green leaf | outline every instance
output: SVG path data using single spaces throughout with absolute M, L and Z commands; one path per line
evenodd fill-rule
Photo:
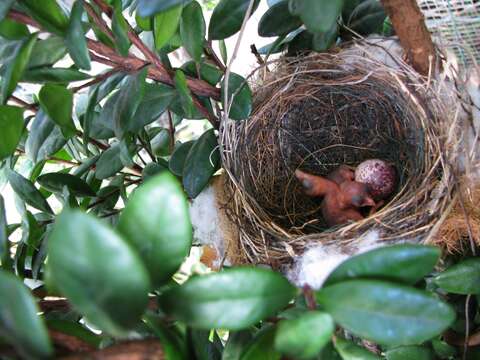
M 0 193 L 0 267 L 5 270 L 9 270 L 12 268 L 12 264 L 10 252 L 10 245 L 8 237 L 9 236 L 7 219 L 6 216 L 6 212 L 4 199 Z
M 41 110 L 39 110 L 33 122 L 25 146 L 27 156 L 35 163 L 46 159 L 58 151 L 65 145 L 66 141 L 61 132 L 60 128 Z
M 76 196 L 81 196 L 92 197 L 96 195 L 92 188 L 83 180 L 76 176 L 64 173 L 49 173 L 40 176 L 37 180 L 39 184 L 49 191 L 54 192 L 61 193 L 65 186 L 69 189 L 72 194 Z
M 16 0 L 3 0 L 0 4 L 0 21 L 4 19 L 8 13 L 11 7 Z
M 145 94 L 145 81 L 147 73 L 147 68 L 144 68 L 135 74 L 129 75 L 118 93 L 113 111 L 113 128 L 116 136 L 121 139 L 129 129 L 133 127 L 132 123 L 135 119 L 134 115 L 138 108 Z
M 178 5 L 155 15 L 153 22 L 154 26 L 154 36 L 155 48 L 158 50 L 162 49 L 169 41 L 177 31 L 179 25 L 183 7 L 182 5 Z
M 67 52 L 64 39 L 60 37 L 56 36 L 51 36 L 44 40 L 38 40 L 35 44 L 33 48 L 27 68 L 30 69 L 47 66 L 52 66 L 65 56 Z
M 296 289 L 283 277 L 277 273 L 266 269 L 258 268 L 240 267 L 225 270 L 219 273 L 214 273 L 202 276 L 194 276 L 181 286 L 172 288 L 164 293 L 159 298 L 161 308 L 178 319 L 193 327 L 202 329 L 221 328 L 233 330 L 244 329 L 274 314 L 279 310 L 286 306 L 296 293 Z
M 227 64 L 228 56 L 226 45 L 224 40 L 220 40 L 219 43 L 219 48 L 221 57 L 224 64 Z
M 281 353 L 297 359 L 309 359 L 313 358 L 319 354 L 324 346 L 329 342 L 335 328 L 333 320 L 330 315 L 317 311 L 305 312 L 296 319 L 288 320 L 282 320 L 278 325 L 275 337 L 275 349 Z
M 96 178 L 102 180 L 113 176 L 119 172 L 124 166 L 120 158 L 120 148 L 119 143 L 114 144 L 108 149 L 103 152 L 97 162 L 95 174 Z
M 272 326 L 263 329 L 258 332 L 245 352 L 241 358 L 241 360 L 281 360 L 281 354 L 274 350 L 275 330 L 276 329 Z
M 132 194 L 119 220 L 118 229 L 129 243 L 138 251 L 148 270 L 154 286 L 159 287 L 169 280 L 178 269 L 190 251 L 192 239 L 192 230 L 189 218 L 188 204 L 182 189 L 177 180 L 169 172 L 164 172 L 147 181 Z
M 53 350 L 49 339 L 46 327 L 38 315 L 39 310 L 33 298 L 23 283 L 13 275 L 0 270 L 0 310 L 0 336 L 9 343 L 13 345 L 22 357 L 30 359 L 41 359 L 50 358 Z
M 54 122 L 60 126 L 65 137 L 70 137 L 75 134 L 76 130 L 72 117 L 73 103 L 73 92 L 63 86 L 51 84 L 45 84 L 39 92 L 39 101 L 42 108 Z
M 348 280 L 329 286 L 317 292 L 317 301 L 334 319 L 340 325 L 358 336 L 381 344 L 393 346 L 398 345 L 408 345 L 421 343 L 428 340 L 441 333 L 452 324 L 455 319 L 455 312 L 449 305 L 439 300 L 431 294 L 417 289 L 384 281 L 374 280 Z
M 378 0 L 366 0 L 361 3 L 355 8 L 346 22 L 347 26 L 358 34 L 366 36 L 374 33 L 378 34 L 382 33 L 384 21 L 386 16 L 383 6 Z
M 203 52 L 203 46 L 205 41 L 206 27 L 202 9 L 198 2 L 193 1 L 183 9 L 180 24 L 180 35 L 185 48 L 190 55 L 196 62 L 200 62 Z
M 86 327 L 79 323 L 60 319 L 48 319 L 47 322 L 47 327 L 58 332 L 69 335 L 81 340 L 86 343 L 96 348 L 98 348 L 101 344 L 103 337 L 95 334 L 87 329 Z
M 252 93 L 248 84 L 245 79 L 241 76 L 235 73 L 231 73 L 229 78 L 228 95 L 228 100 L 231 104 L 228 115 L 230 119 L 237 120 L 241 120 L 245 119 L 249 117 L 252 110 Z M 221 87 L 221 96 L 222 100 L 224 99 L 225 89 L 225 80 L 223 80 Z
M 114 35 L 116 47 L 119 53 L 124 57 L 128 56 L 129 50 L 131 44 L 128 35 L 128 26 L 126 21 L 123 16 L 122 11 L 121 0 L 114 0 L 114 10 L 112 18 L 112 31 Z
M 151 314 L 147 314 L 144 318 L 144 321 L 146 324 L 153 332 L 158 338 L 162 346 L 163 352 L 164 350 L 166 360 L 183 360 L 187 359 L 185 342 L 182 337 L 181 339 L 174 331 L 170 329 L 157 317 Z
M 163 12 L 172 8 L 179 5 L 186 5 L 193 0 L 139 0 L 137 9 L 140 16 L 144 17 L 148 17 L 156 15 L 158 13 Z
M 208 31 L 210 40 L 221 40 L 229 37 L 240 30 L 244 18 L 249 6 L 250 0 L 221 0 L 215 8 L 211 17 Z M 250 16 L 254 13 L 260 1 L 259 0 L 255 0 Z
M 85 316 L 90 323 L 114 336 L 123 336 L 127 330 L 138 324 L 148 302 L 149 280 L 147 272 L 139 257 L 121 237 L 105 224 L 94 217 L 83 213 L 77 210 L 66 210 L 58 216 L 53 230 L 49 238 L 48 247 L 49 270 L 53 283 L 69 300 L 75 309 Z
M 432 271 L 440 256 L 440 249 L 436 247 L 411 244 L 402 244 L 390 246 L 382 247 L 353 257 L 340 264 L 329 276 L 325 284 L 327 285 L 354 278 L 383 278 L 395 281 L 403 282 L 409 284 L 414 284 Z
M 13 154 L 19 142 L 23 132 L 24 127 L 23 114 L 23 109 L 15 106 L 0 105 L 0 161 Z
M 129 127 L 129 131 L 133 133 L 138 133 L 144 126 L 149 124 L 158 119 L 162 113 L 166 110 L 176 95 L 176 91 L 171 87 L 163 84 L 155 83 L 156 84 L 145 83 L 145 94 L 134 115 L 134 117 Z
M 185 74 L 180 70 L 176 70 L 174 80 L 176 90 L 177 89 L 181 106 L 187 118 L 192 118 L 194 111 L 194 105 L 191 92 L 187 84 Z
M 74 2 L 70 17 L 68 29 L 65 38 L 65 43 L 72 59 L 80 69 L 90 70 L 91 68 L 90 57 L 86 39 L 83 28 L 82 21 L 82 15 L 84 11 L 83 5 L 84 5 L 83 0 Z
M 11 40 L 20 40 L 31 35 L 26 25 L 17 22 L 8 18 L 6 18 L 0 21 L 0 36 L 6 39 Z
M 436 340 L 432 340 L 432 346 L 437 356 L 441 359 L 449 359 L 457 355 L 457 351 L 455 347 L 450 345 L 443 341 L 435 339 Z
M 297 15 L 301 18 L 307 29 L 314 33 L 317 32 L 327 32 L 334 26 L 342 10 L 344 0 L 289 0 L 290 11 L 293 15 Z
M 152 150 L 154 154 L 155 155 L 161 157 L 167 156 L 169 155 L 171 150 L 170 146 L 170 142 L 171 136 L 169 130 L 163 128 L 150 140 Z
M 14 171 L 7 169 L 7 177 L 10 184 L 12 188 L 19 197 L 26 203 L 37 209 L 48 213 L 53 214 L 52 210 L 48 203 L 40 192 L 30 181 Z
M 385 354 L 387 360 L 409 360 L 413 359 L 418 360 L 434 360 L 435 357 L 432 351 L 428 348 L 420 346 L 405 346 L 397 348 L 387 351 Z
M 229 332 L 229 336 L 224 348 L 222 356 L 222 360 L 240 360 L 242 355 L 249 344 L 252 340 L 253 336 L 251 330 L 241 330 L 243 331 Z
M 36 0 L 23 0 L 22 3 L 27 9 L 29 15 L 35 20 L 44 28 L 48 31 L 59 35 L 63 35 L 66 31 L 68 27 L 68 19 L 60 7 L 55 0 L 44 0 L 40 1 Z
M 187 156 L 190 150 L 194 143 L 194 141 L 188 141 L 183 143 L 176 147 L 169 161 L 169 168 L 172 173 L 178 176 L 182 176 L 183 174 L 185 164 Z
M 200 76 L 201 79 L 206 81 L 212 85 L 216 85 L 221 79 L 223 75 L 222 71 L 216 67 L 208 63 L 204 62 L 200 64 L 196 64 L 194 61 L 190 61 L 183 64 L 181 68 L 187 75 L 194 77 L 198 77 L 197 70 L 197 65 L 198 65 Z
M 140 29 L 144 30 L 145 31 L 150 31 L 153 29 L 152 18 L 150 17 L 143 17 L 138 14 L 138 12 L 137 11 L 135 18 L 136 23 Z
M 471 258 L 463 261 L 451 267 L 434 278 L 434 283 L 447 292 L 458 294 L 480 294 L 480 258 Z
M 312 46 L 312 50 L 319 52 L 323 52 L 329 49 L 333 45 L 334 45 L 337 39 L 338 33 L 338 27 L 336 23 L 328 32 L 324 33 L 317 32 L 313 35 Z
M 40 67 L 28 70 L 23 74 L 22 79 L 23 82 L 34 83 L 41 83 L 61 84 L 85 80 L 90 78 L 91 76 L 87 74 L 74 69 L 67 68 Z
M 357 345 L 350 341 L 341 338 L 337 338 L 335 342 L 335 348 L 339 353 L 343 360 L 379 360 L 382 359 L 364 348 Z
M 258 32 L 260 36 L 265 37 L 279 36 L 286 35 L 302 25 L 302 20 L 298 17 L 290 14 L 288 0 L 283 0 L 270 7 L 260 20 L 258 27 Z
M 2 76 L 1 89 L 1 99 L 0 103 L 4 104 L 6 101 L 14 91 L 19 81 L 22 77 L 24 71 L 29 61 L 32 50 L 37 38 L 37 34 L 33 34 L 27 39 L 19 43 L 15 49 L 8 63 L 4 63 L 0 71 Z
M 217 140 L 213 129 L 207 131 L 192 145 L 184 163 L 183 174 L 183 185 L 190 198 L 195 198 L 205 187 L 215 172 L 219 167 L 220 161 L 220 157 Z

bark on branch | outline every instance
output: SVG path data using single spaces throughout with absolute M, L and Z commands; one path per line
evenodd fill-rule
M 395 31 L 399 38 L 400 42 L 406 53 L 409 61 L 415 70 L 423 75 L 427 75 L 429 71 L 431 61 L 435 60 L 436 54 L 434 45 L 432 41 L 431 36 L 425 24 L 423 14 L 419 8 L 416 0 L 381 0 L 386 12 L 390 18 Z

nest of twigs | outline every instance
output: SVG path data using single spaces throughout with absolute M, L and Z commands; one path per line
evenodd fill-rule
M 261 68 L 253 85 L 255 91 L 254 111 L 250 119 L 243 122 L 227 121 L 221 130 L 222 159 L 227 175 L 227 191 L 230 195 L 228 209 L 231 220 L 237 224 L 239 235 L 239 248 L 245 261 L 277 265 L 288 262 L 310 245 L 318 243 L 335 243 L 348 248 L 369 230 L 375 229 L 386 242 L 407 239 L 426 240 L 445 210 L 454 193 L 453 176 L 448 164 L 447 138 L 451 122 L 451 112 L 444 97 L 412 69 L 393 56 L 386 61 L 377 60 L 378 54 L 368 54 L 377 47 L 356 47 L 327 54 L 316 54 L 294 58 L 282 58 L 269 67 L 274 68 L 270 73 Z M 342 164 L 355 166 L 368 158 L 379 158 L 394 163 L 399 175 L 399 185 L 397 191 L 379 211 L 361 221 L 334 228 L 327 228 L 319 213 L 320 201 L 305 195 L 294 175 L 296 169 L 324 176 Z M 383 57 L 390 56 L 384 49 L 378 49 Z

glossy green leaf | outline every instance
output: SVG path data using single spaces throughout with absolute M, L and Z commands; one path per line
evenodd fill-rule
M 169 169 L 168 168 L 168 167 L 163 164 L 152 162 L 148 164 L 147 164 L 143 170 L 142 175 L 143 179 L 145 180 L 161 173 Z
M 53 214 L 52 210 L 48 203 L 40 192 L 32 183 L 32 182 L 22 176 L 16 172 L 8 169 L 7 172 L 7 177 L 10 184 L 12 188 L 19 197 L 26 203 L 37 209 L 48 213 Z
M 28 70 L 23 74 L 22 79 L 23 82 L 44 84 L 42 83 L 61 84 L 85 80 L 90 78 L 91 76 L 83 72 L 73 69 L 67 68 L 40 67 Z
M 6 215 L 5 200 L 0 193 L 0 267 L 5 270 L 10 270 L 12 266 L 12 263 L 10 255 L 10 245 L 8 237 L 9 235 L 8 229 L 8 225 Z
M 329 342 L 335 328 L 333 320 L 330 315 L 317 311 L 304 312 L 304 313 L 296 319 L 286 320 L 282 320 L 278 325 L 275 337 L 275 349 L 281 353 L 297 359 L 311 359 L 317 356 L 325 345 Z
M 37 39 L 37 35 L 33 34 L 28 38 L 17 45 L 10 58 L 7 64 L 5 62 L 0 70 L 2 79 L 1 84 L 1 99 L 0 103 L 5 103 L 8 98 L 12 95 L 26 68 L 29 61 L 32 50 Z
M 255 324 L 259 321 L 274 314 L 279 310 L 286 306 L 296 293 L 296 289 L 283 277 L 278 273 L 265 269 L 260 268 L 238 267 L 202 276 L 191 277 L 188 281 L 181 286 L 175 287 L 162 294 L 159 299 L 160 305 L 163 310 L 195 328 L 209 329 L 214 328 L 222 328 L 234 330 L 243 329 Z
M 27 139 L 25 147 L 27 156 L 35 163 L 44 160 L 58 151 L 65 145 L 66 140 L 63 136 L 59 127 L 41 110 L 37 112 L 36 116 L 31 125 L 30 132 Z
M 310 51 L 313 47 L 313 42 L 314 36 L 310 31 L 304 30 L 295 35 L 288 43 L 288 51 L 287 56 L 300 56 L 304 53 Z
M 186 159 L 190 150 L 194 143 L 194 141 L 188 141 L 176 147 L 169 161 L 169 168 L 172 173 L 178 176 L 182 176 L 183 174 Z
M 144 126 L 149 124 L 158 119 L 162 113 L 166 110 L 176 95 L 175 89 L 166 85 L 157 83 L 153 84 L 147 83 L 145 85 L 145 94 L 134 115 L 133 121 L 130 123 L 129 130 L 134 133 L 138 133 Z
M 239 31 L 241 27 L 244 18 L 249 6 L 250 0 L 221 0 L 215 8 L 211 17 L 208 30 L 210 40 L 219 40 L 227 38 Z M 260 0 L 255 0 L 250 16 L 251 16 L 258 6 Z
M 480 258 L 471 258 L 463 261 L 451 267 L 434 278 L 434 283 L 447 292 L 458 294 L 480 294 Z
M 283 0 L 270 7 L 260 20 L 258 27 L 258 32 L 260 36 L 267 37 L 287 35 L 289 33 L 302 25 L 302 20 L 298 17 L 290 14 L 288 0 Z
M 221 57 L 224 64 L 227 64 L 228 56 L 226 45 L 224 40 L 220 40 L 219 43 L 219 48 Z
M 337 39 L 338 33 L 338 27 L 336 23 L 328 32 L 324 33 L 315 33 L 313 36 L 312 45 L 312 49 L 315 51 L 319 52 L 323 52 L 327 50 L 333 45 L 334 45 Z
M 118 143 L 113 145 L 102 153 L 98 161 L 97 161 L 95 174 L 96 178 L 102 180 L 113 176 L 121 170 L 124 166 L 120 158 L 120 147 Z
M 206 27 L 201 6 L 197 1 L 193 1 L 183 9 L 180 24 L 180 34 L 183 45 L 189 54 L 196 62 L 200 62 L 203 52 L 203 46 L 205 41 Z
M 165 354 L 165 360 L 184 360 L 188 358 L 186 354 L 187 350 L 183 338 L 180 338 L 173 330 L 168 328 L 161 319 L 151 314 L 144 315 L 144 321 L 149 328 L 151 329 L 162 345 L 162 348 Z
M 229 78 L 228 95 L 228 100 L 231 104 L 228 115 L 230 119 L 237 120 L 241 120 L 246 119 L 249 117 L 252 110 L 252 93 L 248 84 L 245 79 L 241 76 L 235 73 L 231 73 Z M 222 81 L 221 92 L 221 97 L 223 101 L 225 94 L 225 83 L 226 82 Z
M 150 140 L 152 150 L 155 155 L 161 157 L 168 156 L 171 151 L 171 137 L 170 133 L 168 129 L 163 128 L 159 131 L 157 135 L 156 135 Z
M 326 282 L 327 285 L 354 278 L 383 278 L 403 282 L 409 284 L 413 284 L 427 275 L 432 271 L 440 256 L 440 249 L 436 247 L 411 244 L 400 244 L 378 248 L 362 254 L 353 257 L 340 264 L 329 276 Z
M 67 297 L 74 308 L 87 318 L 90 323 L 114 336 L 123 336 L 127 330 L 139 323 L 141 317 L 148 303 L 149 279 L 145 268 L 135 251 L 115 232 L 105 224 L 94 217 L 83 213 L 77 210 L 66 210 L 58 216 L 53 230 L 49 238 L 48 247 L 49 268 L 52 281 L 59 290 Z
M 385 354 L 387 360 L 409 360 L 413 359 L 418 360 L 435 360 L 435 356 L 430 348 L 419 346 L 404 346 L 387 351 Z
M 456 354 L 457 356 L 457 351 L 455 347 L 446 343 L 446 342 L 437 339 L 433 339 L 435 340 L 432 340 L 432 347 L 435 352 L 436 355 L 441 359 L 448 359 L 453 358 Z
M 169 172 L 164 172 L 148 180 L 135 191 L 130 198 L 119 220 L 118 229 L 133 247 L 138 251 L 148 270 L 154 286 L 158 287 L 167 282 L 180 266 L 189 253 L 192 240 L 192 230 L 189 218 L 188 204 L 182 189 L 177 180 Z
M 53 35 L 43 40 L 38 40 L 35 44 L 32 51 L 28 65 L 28 69 L 31 69 L 39 67 L 50 66 L 55 64 L 67 54 L 67 50 L 66 48 L 64 39 L 58 36 L 53 36 Z
M 83 325 L 79 323 L 66 320 L 58 319 L 48 319 L 47 322 L 47 326 L 48 328 L 64 334 L 72 336 L 96 348 L 101 347 L 101 342 L 103 338 L 101 335 L 97 335 L 90 331 Z
M 121 0 L 114 0 L 114 10 L 112 18 L 112 31 L 114 35 L 115 39 L 115 44 L 118 51 L 122 56 L 128 56 L 129 50 L 131 44 L 128 35 L 128 25 L 122 13 L 122 7 Z
M 53 350 L 48 335 L 47 329 L 38 315 L 39 310 L 31 294 L 22 282 L 13 275 L 0 270 L 0 337 L 13 345 L 16 349 L 24 358 L 31 359 L 44 359 L 51 357 Z
M 138 12 L 137 11 L 135 18 L 136 23 L 140 29 L 144 30 L 145 31 L 151 31 L 153 28 L 153 22 L 151 17 L 143 17 L 138 14 Z
M 61 127 L 63 133 L 66 137 L 70 137 L 74 135 L 76 130 L 72 117 L 73 103 L 73 92 L 63 86 L 51 84 L 45 84 L 39 92 L 39 99 L 41 107 L 49 117 L 52 120 Z
M 181 68 L 186 74 L 192 77 L 198 77 L 197 70 L 197 65 L 199 70 L 200 76 L 201 79 L 206 81 L 212 85 L 216 85 L 221 79 L 223 75 L 223 72 L 215 66 L 205 62 L 200 63 L 202 64 L 197 64 L 194 61 L 190 61 L 183 64 Z
M 134 115 L 138 108 L 145 94 L 145 81 L 147 73 L 147 68 L 144 68 L 135 74 L 129 75 L 118 93 L 112 115 L 113 117 L 113 128 L 116 136 L 121 139 L 129 129 L 133 127 L 132 122 L 135 118 Z
M 381 34 L 386 15 L 383 7 L 379 0 L 367 0 L 362 2 L 353 10 L 348 19 L 346 19 L 346 26 L 360 35 Z
M 224 350 L 222 356 L 222 360 L 240 360 L 242 354 L 246 351 L 247 347 L 251 342 L 253 338 L 252 331 L 248 330 L 242 330 L 240 331 L 230 331 L 228 339 L 225 345 Z
M 163 12 L 172 8 L 179 5 L 186 5 L 193 0 L 139 0 L 138 7 L 137 7 L 139 15 L 143 17 L 148 17 L 156 15 L 158 13 Z
M 194 113 L 194 106 L 191 92 L 187 84 L 185 74 L 180 70 L 176 70 L 174 79 L 175 87 L 178 93 L 181 106 L 187 118 L 193 118 L 192 114 Z
M 339 15 L 340 15 L 343 5 L 344 0 L 289 0 L 290 12 L 294 15 L 299 16 L 309 31 L 314 32 L 327 32 L 333 27 L 336 22 Z
M 71 57 L 77 66 L 81 69 L 90 70 L 91 68 L 90 57 L 86 39 L 82 24 L 82 15 L 84 11 L 83 4 L 84 4 L 82 0 L 75 2 L 71 11 L 68 29 L 65 38 L 65 43 Z
M 335 342 L 335 348 L 338 352 L 343 360 L 380 360 L 381 358 L 366 349 L 359 346 L 350 341 L 341 338 L 337 338 Z
M 190 351 L 194 356 L 195 360 L 221 360 L 221 350 L 215 346 L 215 343 L 210 339 L 214 340 L 219 337 L 214 331 L 212 335 L 211 330 L 201 330 L 189 328 L 187 330 L 187 338 L 188 346 Z
M 317 293 L 317 301 L 334 319 L 340 325 L 358 336 L 381 344 L 395 346 L 417 344 L 428 340 L 441 333 L 452 324 L 455 319 L 455 312 L 449 305 L 441 301 L 430 293 L 406 286 L 378 280 L 348 280 L 324 288 Z
M 213 129 L 206 132 L 192 145 L 184 163 L 183 174 L 183 185 L 189 197 L 194 198 L 206 187 L 210 179 L 219 167 L 220 157 L 217 140 Z
M 155 47 L 158 51 L 163 48 L 173 36 L 177 31 L 179 25 L 183 7 L 182 5 L 178 5 L 155 15 L 153 22 L 154 26 L 154 37 Z
M 6 39 L 11 40 L 20 40 L 31 35 L 26 25 L 17 22 L 8 18 L 6 18 L 0 21 L 0 36 Z
M 9 11 L 11 7 L 16 0 L 3 0 L 0 4 L 0 21 L 4 19 Z
M 51 32 L 61 35 L 65 33 L 68 27 L 68 18 L 64 13 L 61 8 L 55 0 L 22 0 L 22 3 L 26 8 L 28 10 L 28 14 L 34 18 L 42 27 Z
M 23 109 L 15 106 L 0 105 L 0 161 L 13 154 L 20 140 L 24 128 Z
M 274 349 L 275 329 L 272 325 L 272 327 L 268 327 L 261 330 L 257 333 L 252 341 L 241 358 L 241 360 L 279 360 L 282 358 L 280 353 Z
M 83 180 L 76 176 L 70 174 L 62 173 L 49 173 L 40 176 L 37 180 L 40 185 L 46 189 L 53 192 L 62 192 L 63 188 L 67 187 L 73 195 L 78 196 L 84 196 L 91 197 L 95 196 L 95 193 L 91 187 Z

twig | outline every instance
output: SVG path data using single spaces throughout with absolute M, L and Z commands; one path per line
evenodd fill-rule
M 463 349 L 462 360 L 466 360 L 468 349 L 470 325 L 469 312 L 469 308 L 471 296 L 471 294 L 468 294 L 465 301 L 465 340 L 463 344 Z
M 170 153 L 172 153 L 174 149 L 175 139 L 175 128 L 173 124 L 171 113 L 169 110 L 167 111 L 169 124 L 170 143 Z
M 119 67 L 114 67 L 114 68 L 96 77 L 92 80 L 86 83 L 76 87 L 71 88 L 71 91 L 76 92 L 84 88 L 86 88 L 103 81 L 119 71 Z
M 226 70 L 225 76 L 224 87 L 225 85 L 223 102 L 224 104 L 224 118 L 225 122 L 228 119 L 231 105 L 231 101 L 229 104 L 228 92 L 229 84 L 229 80 L 232 66 L 237 56 L 239 49 L 245 30 L 246 25 L 249 18 L 251 14 L 255 0 L 250 0 L 247 10 L 244 17 L 240 31 L 238 37 L 233 53 Z M 232 100 L 233 103 L 233 97 Z
M 226 67 L 218 57 L 214 50 L 213 49 L 211 43 L 211 41 L 208 41 L 207 45 L 204 48 L 204 52 L 207 57 L 218 67 L 224 72 L 226 71 Z
M 113 42 L 114 42 L 114 36 L 112 32 L 105 22 L 102 18 L 102 17 L 98 15 L 91 5 L 85 2 L 84 1 L 84 5 L 87 12 L 89 16 L 93 19 L 94 23 L 98 26 L 103 33 L 105 33 L 108 38 Z
M 265 64 L 265 62 L 259 53 L 255 45 L 256 44 L 251 44 L 250 47 L 252 53 L 255 57 L 257 61 L 260 66 L 264 66 Z

